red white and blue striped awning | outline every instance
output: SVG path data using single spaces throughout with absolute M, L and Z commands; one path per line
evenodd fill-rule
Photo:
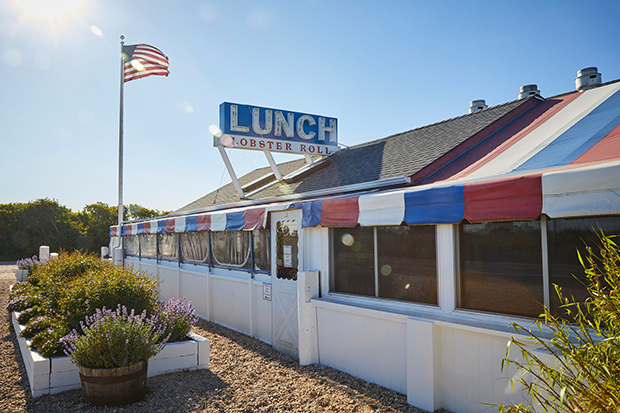
M 450 224 L 466 220 L 471 222 L 537 219 L 542 213 L 553 218 L 620 214 L 620 81 L 583 92 L 576 92 L 542 102 L 450 164 L 434 173 L 420 185 L 397 190 L 387 190 L 349 196 L 332 197 L 292 204 L 282 203 L 264 207 L 254 206 L 200 214 L 168 218 L 124 225 L 121 230 L 121 235 L 130 235 L 180 232 L 260 229 L 264 227 L 269 209 L 301 208 L 303 212 L 302 227 L 340 227 L 390 225 Z M 111 227 L 111 236 L 119 235 L 118 227 Z

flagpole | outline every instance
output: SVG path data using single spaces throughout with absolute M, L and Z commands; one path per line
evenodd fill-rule
M 120 237 L 121 226 L 123 219 L 123 147 L 123 97 L 124 75 L 124 62 L 123 55 L 124 41 L 124 36 L 120 35 L 121 43 L 121 66 L 120 89 L 120 106 L 119 129 L 119 171 L 118 194 L 118 217 L 119 235 Z

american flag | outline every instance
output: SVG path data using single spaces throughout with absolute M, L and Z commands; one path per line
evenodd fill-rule
M 169 73 L 168 68 L 169 67 L 168 58 L 158 49 L 152 46 L 145 44 L 131 45 L 123 46 L 124 74 L 124 82 L 145 77 L 152 75 L 159 75 L 168 76 Z

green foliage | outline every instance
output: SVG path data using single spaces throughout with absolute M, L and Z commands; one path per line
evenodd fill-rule
M 101 246 L 105 246 L 109 244 L 110 234 L 110 226 L 117 224 L 118 220 L 118 206 L 109 206 L 101 201 L 84 207 L 83 211 L 78 213 L 79 221 L 81 222 L 85 245 L 85 250 L 96 253 L 100 251 Z
M 31 307 L 43 305 L 44 301 L 43 296 L 39 295 L 32 294 L 26 293 L 22 293 L 24 294 L 19 294 L 10 299 L 7 305 L 7 310 L 12 311 L 23 311 Z
M 98 257 L 94 255 L 90 255 L 77 251 L 70 253 L 61 251 L 56 259 L 50 260 L 46 263 L 36 268 L 28 279 L 29 283 L 34 283 L 40 286 L 45 292 L 49 301 L 49 306 L 54 310 L 60 310 L 59 302 L 66 294 L 66 288 L 74 279 L 82 277 L 101 270 L 105 267 L 109 268 L 114 266 L 109 262 L 103 261 Z
M 544 412 L 580 412 L 599 413 L 620 411 L 620 250 L 612 238 L 601 235 L 597 253 L 588 245 L 586 258 L 579 257 L 587 275 L 589 298 L 583 303 L 576 302 L 573 298 L 565 297 L 557 285 L 556 290 L 566 314 L 562 317 L 553 316 L 549 309 L 545 308 L 544 322 L 554 337 L 549 341 L 517 324 L 513 324 L 516 331 L 528 336 L 529 342 L 512 339 L 508 344 L 517 346 L 521 350 L 522 360 L 510 360 L 507 355 L 502 364 L 514 365 L 524 373 L 517 379 L 529 392 L 533 400 L 542 407 Z M 532 412 L 536 409 L 523 403 L 518 406 L 500 405 L 500 412 Z M 536 323 L 541 333 L 544 327 L 540 321 Z M 547 354 L 551 362 L 547 361 L 542 354 Z
M 36 305 L 26 309 L 21 312 L 17 318 L 17 321 L 21 324 L 27 324 L 29 320 L 37 316 L 45 315 L 50 313 L 43 306 Z
M 162 211 L 155 209 L 149 209 L 140 205 L 136 204 L 129 204 L 125 209 L 127 220 L 133 220 L 153 218 L 169 214 L 173 211 Z
M 21 336 L 25 338 L 31 338 L 33 337 L 42 331 L 60 323 L 56 320 L 48 316 L 37 316 L 28 321 L 25 329 L 21 332 Z
M 84 320 L 86 316 L 93 315 L 97 309 L 106 308 L 115 308 L 118 304 L 123 305 L 140 313 L 145 310 L 150 315 L 154 313 L 157 303 L 158 282 L 143 272 L 139 272 L 105 262 L 105 266 L 84 276 L 76 278 L 64 286 L 58 301 L 58 309 L 60 313 L 65 315 L 66 324 L 69 329 L 78 329 L 80 321 Z
M 39 246 L 48 245 L 52 251 L 79 249 L 99 254 L 101 246 L 109 245 L 109 228 L 117 223 L 118 217 L 118 206 L 109 206 L 102 202 L 86 205 L 82 211 L 74 212 L 62 205 L 56 200 L 44 198 L 26 203 L 20 203 L 0 204 L 0 239 L 0 261 L 14 261 L 24 257 L 28 257 L 38 253 Z M 136 204 L 131 204 L 125 208 L 124 220 L 150 218 L 168 214 L 170 212 L 146 208 Z
M 33 337 L 31 345 L 31 348 L 38 350 L 43 357 L 56 357 L 64 355 L 62 343 L 61 339 L 68 334 L 67 328 L 60 322 L 56 323 L 53 323 L 52 326 L 43 330 Z
M 76 366 L 93 368 L 114 368 L 131 365 L 146 360 L 155 355 L 162 349 L 167 340 L 163 327 L 158 321 L 156 316 L 148 317 L 145 311 L 138 315 L 124 307 L 119 305 L 115 311 L 103 309 L 98 311 L 92 316 L 85 319 L 82 335 L 78 335 L 75 330 L 64 338 L 63 342 L 67 353 Z

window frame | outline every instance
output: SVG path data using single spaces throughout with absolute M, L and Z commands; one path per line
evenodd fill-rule
M 426 224 L 424 225 L 405 225 L 413 229 L 413 228 L 422 226 L 433 227 L 434 231 L 435 268 L 436 296 L 436 303 L 428 303 L 417 301 L 413 301 L 390 298 L 380 296 L 379 279 L 380 272 L 379 263 L 378 228 L 383 227 L 395 227 L 393 226 L 379 226 L 363 227 L 357 226 L 353 228 L 372 228 L 373 232 L 373 266 L 374 288 L 374 295 L 366 295 L 337 291 L 335 289 L 336 276 L 335 259 L 335 228 L 328 228 L 329 246 L 329 275 L 328 273 L 329 287 L 328 294 L 337 297 L 346 297 L 367 302 L 384 303 L 389 305 L 398 307 L 405 306 L 419 306 L 429 309 L 439 309 L 442 301 L 441 294 L 440 265 L 439 248 L 438 226 L 433 224 Z

